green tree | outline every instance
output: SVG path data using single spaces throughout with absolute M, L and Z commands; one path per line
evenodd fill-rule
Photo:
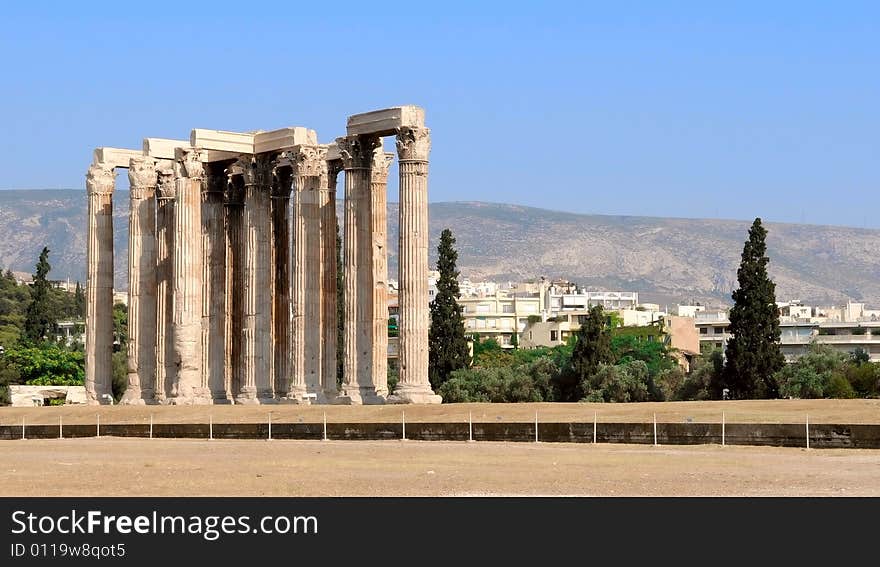
M 437 294 L 430 304 L 429 354 L 429 379 L 433 389 L 437 389 L 448 379 L 453 371 L 469 367 L 470 357 L 461 307 L 458 303 L 460 292 L 457 280 L 459 273 L 456 267 L 457 255 L 454 245 L 456 241 L 448 227 L 442 231 L 438 248 L 437 269 L 440 275 L 436 285 Z
M 24 326 L 24 338 L 29 341 L 34 342 L 40 341 L 49 336 L 55 323 L 50 316 L 50 285 L 46 276 L 51 268 L 48 261 L 49 249 L 45 246 L 41 253 L 37 264 L 32 287 L 32 297 L 26 312 Z
M 582 322 L 574 343 L 567 372 L 561 372 L 557 378 L 557 387 L 561 401 L 577 401 L 583 398 L 586 393 L 584 387 L 591 377 L 597 373 L 601 364 L 610 364 L 613 360 L 613 354 L 611 348 L 611 337 L 607 324 L 607 319 L 604 314 L 601 306 L 597 305 L 590 308 L 589 313 Z
M 722 386 L 730 388 L 732 397 L 739 399 L 776 398 L 780 390 L 773 376 L 784 366 L 784 359 L 779 346 L 780 332 L 778 311 L 775 298 L 775 284 L 768 276 L 765 238 L 767 233 L 761 223 L 761 218 L 756 218 L 749 231 L 749 238 L 745 243 L 737 276 L 739 287 L 732 294 L 734 303 L 729 316 L 730 322 L 729 331 L 733 336 L 728 340 Z
M 79 281 L 77 281 L 75 291 L 74 297 L 75 309 L 75 317 L 79 319 L 84 319 L 85 315 L 86 303 L 84 290 L 81 286 Z
M 84 353 L 70 351 L 56 344 L 47 341 L 28 345 L 21 345 L 6 350 L 4 357 L 8 364 L 14 365 L 20 381 L 30 385 L 82 385 L 84 378 Z

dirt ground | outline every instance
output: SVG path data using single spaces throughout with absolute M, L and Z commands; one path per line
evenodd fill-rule
M 659 422 L 705 422 L 720 423 L 723 411 L 727 423 L 803 423 L 809 414 L 810 423 L 842 423 L 847 424 L 880 423 L 880 399 L 856 400 L 773 400 L 641 403 L 617 404 L 586 403 L 468 404 L 358 406 L 312 405 L 213 406 L 65 406 L 26 408 L 0 407 L 0 425 L 20 425 L 23 418 L 29 424 L 56 424 L 61 419 L 64 424 L 94 424 L 100 415 L 101 423 L 148 423 L 152 415 L 155 423 L 206 423 L 211 419 L 216 423 L 243 423 L 264 422 L 271 418 L 275 423 L 293 422 L 320 423 L 326 414 L 327 422 L 398 422 L 405 418 L 406 422 L 466 422 L 471 414 L 474 422 L 533 422 L 537 412 L 540 422 L 592 422 L 595 414 L 599 422 L 651 422 L 655 413 Z
M 485 442 L 222 440 L 89 438 L 0 442 L 0 496 L 121 496 L 125 495 L 268 496 L 545 495 L 631 496 L 880 496 L 880 450 L 827 450 L 709 445 L 664 447 L 600 444 L 505 443 Z

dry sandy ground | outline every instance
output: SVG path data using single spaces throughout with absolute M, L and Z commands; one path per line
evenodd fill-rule
M 656 412 L 658 422 L 705 422 L 720 423 L 722 411 L 728 423 L 803 423 L 808 415 L 811 423 L 880 423 L 880 399 L 862 400 L 774 400 L 642 403 L 618 404 L 582 403 L 472 404 L 358 406 L 296 405 L 228 406 L 67 406 L 28 408 L 0 407 L 0 425 L 20 425 L 23 418 L 30 424 L 57 424 L 60 417 L 64 424 L 94 424 L 99 413 L 102 423 L 148 423 L 152 414 L 155 423 L 207 423 L 210 417 L 216 423 L 246 423 L 267 421 L 271 412 L 273 422 L 321 422 L 325 415 L 328 422 L 399 422 L 405 416 L 407 422 L 466 422 L 471 414 L 475 422 L 533 422 L 537 411 L 540 422 L 592 422 L 595 413 L 599 422 L 650 422 Z
M 880 496 L 880 450 L 810 450 L 793 448 L 697 446 L 656 447 L 635 445 L 466 442 L 372 441 L 215 440 L 91 438 L 0 442 L 0 496 L 50 495 L 71 496 L 171 495 L 224 496 L 429 496 L 452 495 L 750 496 Z

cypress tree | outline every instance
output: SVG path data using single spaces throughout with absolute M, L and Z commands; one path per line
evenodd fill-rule
M 765 239 L 767 232 L 762 226 L 760 218 L 756 218 L 749 231 L 749 237 L 744 245 L 741 262 L 737 275 L 739 287 L 732 294 L 734 303 L 729 316 L 730 322 L 729 331 L 732 336 L 727 343 L 725 364 L 720 386 L 730 388 L 732 397 L 737 399 L 774 398 L 778 396 L 778 386 L 773 375 L 784 366 L 784 359 L 779 346 L 780 333 L 778 312 L 775 296 L 775 283 L 768 277 Z M 714 391 L 717 398 L 721 392 Z
M 41 340 L 48 335 L 54 322 L 49 318 L 50 306 L 50 285 L 47 279 L 47 275 L 51 268 L 48 259 L 49 249 L 44 247 L 39 257 L 34 276 L 31 292 L 32 299 L 26 310 L 24 326 L 24 337 L 33 343 Z
M 75 308 L 75 316 L 78 318 L 85 318 L 85 310 L 86 306 L 85 295 L 84 291 L 79 281 L 77 281 L 76 285 L 74 298 Z
M 591 307 L 577 334 L 571 357 L 571 372 L 573 380 L 570 381 L 568 391 L 561 392 L 566 401 L 577 401 L 587 394 L 587 387 L 590 379 L 598 372 L 600 364 L 606 364 L 612 362 L 611 338 L 601 304 Z
M 457 279 L 459 273 L 456 267 L 457 253 L 454 248 L 455 240 L 450 229 L 444 229 L 441 235 L 438 251 L 437 269 L 440 274 L 437 284 L 437 294 L 430 304 L 431 322 L 429 332 L 429 378 L 432 388 L 436 391 L 450 376 L 451 372 L 469 366 L 470 359 L 461 307 L 456 300 L 461 296 Z

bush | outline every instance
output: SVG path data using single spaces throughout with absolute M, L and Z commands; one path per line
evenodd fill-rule
M 853 390 L 855 395 L 859 397 L 872 397 L 880 395 L 880 388 L 878 388 L 878 380 L 880 380 L 880 373 L 878 365 L 871 363 L 863 363 L 858 365 L 852 364 L 848 364 L 845 370 L 846 378 Z
M 831 384 L 833 375 L 842 371 L 846 360 L 846 356 L 825 345 L 812 344 L 809 352 L 785 367 L 776 374 L 775 378 L 779 384 L 781 395 L 799 398 L 821 398 L 830 396 L 832 391 L 841 392 L 842 385 L 838 382 L 834 389 Z
M 19 375 L 19 380 L 30 385 L 56 385 L 61 386 L 82 385 L 84 381 L 84 355 L 80 352 L 71 352 L 54 343 L 45 342 L 29 346 L 19 346 L 7 349 L 5 356 L 9 364 L 14 365 Z
M 650 374 L 647 366 L 644 361 L 638 360 L 614 366 L 610 365 L 600 365 L 598 372 L 587 380 L 583 386 L 586 396 L 583 401 L 625 402 L 639 402 L 648 400 Z
M 554 401 L 554 392 L 550 381 L 558 370 L 554 362 L 547 357 L 516 367 L 507 366 L 491 368 L 477 368 L 457 370 L 451 373 L 450 379 L 440 386 L 438 392 L 446 403 L 479 402 L 512 403 L 550 401 Z
M 826 389 L 826 396 L 833 398 L 851 398 L 855 397 L 855 391 L 850 383 L 842 372 L 834 372 L 831 377 L 828 385 Z
M 668 401 L 680 399 L 679 396 L 686 381 L 686 376 L 681 367 L 677 366 L 673 368 L 661 371 L 658 375 L 654 382 L 658 396 L 658 401 Z

